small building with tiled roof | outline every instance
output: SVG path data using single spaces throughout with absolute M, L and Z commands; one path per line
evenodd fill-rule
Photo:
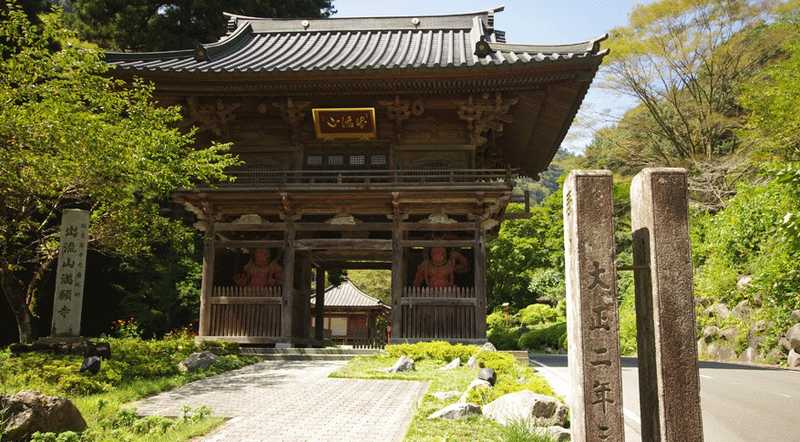
M 368 342 L 385 342 L 387 332 L 386 328 L 390 307 L 379 300 L 370 296 L 349 280 L 345 279 L 339 285 L 328 287 L 324 293 L 324 309 L 323 313 L 324 323 L 324 336 L 338 343 L 359 345 Z M 316 297 L 311 297 L 311 304 L 312 312 L 316 307 Z

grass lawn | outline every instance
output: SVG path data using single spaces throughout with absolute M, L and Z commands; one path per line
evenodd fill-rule
M 366 357 L 358 357 L 353 359 L 345 366 L 330 375 L 331 377 L 348 378 L 406 380 L 429 381 L 429 388 L 416 411 L 406 437 L 408 441 L 546 441 L 551 439 L 530 434 L 519 436 L 509 429 L 501 426 L 492 420 L 479 416 L 473 416 L 462 420 L 426 419 L 430 414 L 452 403 L 457 402 L 458 398 L 443 400 L 436 399 L 431 393 L 443 391 L 456 391 L 463 392 L 471 381 L 476 378 L 478 369 L 464 366 L 453 370 L 443 371 L 438 369 L 446 363 L 444 360 L 424 359 L 416 362 L 416 371 L 397 373 L 385 373 L 385 369 L 391 367 L 396 360 L 396 355 L 377 355 Z M 472 393 L 469 402 L 485 404 L 506 393 L 526 389 L 542 394 L 553 395 L 552 391 L 544 379 L 537 375 L 534 370 L 517 363 L 510 354 L 499 353 L 479 353 L 479 360 L 484 359 L 487 366 L 495 365 L 498 378 L 496 386 L 487 394 Z
M 62 434 L 57 440 L 55 435 L 42 436 L 34 441 L 83 442 L 118 441 L 183 441 L 207 433 L 222 422 L 222 418 L 213 417 L 213 411 L 201 407 L 185 410 L 183 416 L 173 419 L 155 416 L 139 417 L 123 405 L 147 396 L 178 387 L 192 381 L 241 367 L 259 361 L 254 357 L 236 355 L 232 346 L 221 346 L 211 349 L 222 354 L 217 362 L 209 369 L 191 374 L 182 374 L 177 369 L 177 363 L 193 352 L 200 350 L 189 336 L 179 335 L 160 340 L 122 339 L 109 339 L 112 349 L 112 360 L 103 361 L 99 374 L 91 376 L 77 373 L 83 359 L 79 356 L 42 353 L 27 353 L 13 357 L 8 350 L 0 351 L 0 394 L 12 394 L 25 390 L 38 391 L 45 394 L 67 397 L 77 406 L 87 423 L 88 429 L 79 435 Z

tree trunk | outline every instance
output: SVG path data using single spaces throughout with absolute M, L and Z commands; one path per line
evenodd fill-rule
M 33 316 L 26 302 L 25 292 L 21 286 L 13 281 L 10 275 L 0 272 L 0 287 L 15 317 L 17 323 L 19 336 L 19 342 L 26 343 L 32 342 L 34 338 L 33 325 Z

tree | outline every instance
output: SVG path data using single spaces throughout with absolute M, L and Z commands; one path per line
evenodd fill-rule
M 180 118 L 179 109 L 158 107 L 152 97 L 152 87 L 142 83 L 126 84 L 110 77 L 101 52 L 77 40 L 74 34 L 64 29 L 61 14 L 43 15 L 41 25 L 33 25 L 19 7 L 10 7 L 0 21 L 0 127 L 0 287 L 15 316 L 21 342 L 33 339 L 31 308 L 35 303 L 39 284 L 57 258 L 59 243 L 58 226 L 62 209 L 75 207 L 90 209 L 92 214 L 89 243 L 91 248 L 124 256 L 139 256 L 148 254 L 154 241 L 181 243 L 191 239 L 191 232 L 179 222 L 161 217 L 158 204 L 177 188 L 191 187 L 195 182 L 225 179 L 224 168 L 239 162 L 227 152 L 228 144 L 194 149 L 194 132 L 181 133 L 174 125 Z
M 81 38 L 94 42 L 106 49 L 141 51 L 155 51 L 193 48 L 196 44 L 213 42 L 225 34 L 227 21 L 223 11 L 242 15 L 279 18 L 296 17 L 316 18 L 329 16 L 336 12 L 330 0 L 186 0 L 174 1 L 152 0 L 72 0 L 67 3 L 68 23 L 79 32 Z
M 692 172 L 692 185 L 697 200 L 712 208 L 724 207 L 724 200 L 733 194 L 733 173 L 743 162 L 731 160 L 742 148 L 735 132 L 743 124 L 743 115 L 736 101 L 738 86 L 775 56 L 783 35 L 770 29 L 766 24 L 773 15 L 775 0 L 660 0 L 653 3 L 638 6 L 631 12 L 629 25 L 614 30 L 610 41 L 611 53 L 604 77 L 606 85 L 619 92 L 633 97 L 641 104 L 638 114 L 631 117 L 629 123 L 639 123 L 634 128 L 636 148 L 622 146 L 629 158 L 642 165 L 668 165 L 686 167 Z

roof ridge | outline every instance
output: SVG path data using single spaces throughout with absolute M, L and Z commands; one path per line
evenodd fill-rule
M 505 5 L 499 5 L 495 7 L 476 11 L 456 13 L 426 14 L 407 15 L 351 16 L 319 17 L 294 17 L 290 18 L 276 17 L 261 17 L 249 16 L 226 12 L 222 12 L 225 17 L 247 20 L 289 21 L 293 20 L 326 21 L 345 19 L 379 19 L 402 18 L 429 17 L 445 17 L 468 16 L 473 16 L 505 11 Z

